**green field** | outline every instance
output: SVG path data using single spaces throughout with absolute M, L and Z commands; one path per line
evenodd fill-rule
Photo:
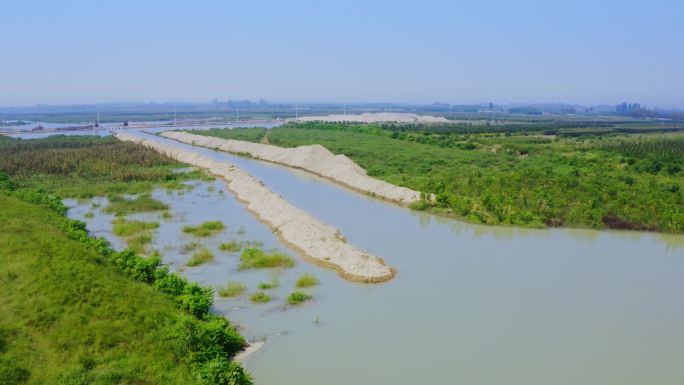
M 412 207 L 459 218 L 475 223 L 511 225 L 533 227 L 554 226 L 633 229 L 680 233 L 684 230 L 684 197 L 681 188 L 684 184 L 684 133 L 627 134 L 604 131 L 604 135 L 596 135 L 593 131 L 584 135 L 545 135 L 541 132 L 513 131 L 493 132 L 492 128 L 462 130 L 456 127 L 430 126 L 316 123 L 287 124 L 269 132 L 269 143 L 286 147 L 319 143 L 336 154 L 343 153 L 365 168 L 371 176 L 436 196 L 436 202 L 425 201 Z M 219 136 L 229 137 L 239 130 L 223 130 Z M 260 129 L 245 129 L 245 137 L 254 135 Z M 203 133 L 217 135 L 215 130 Z
M 120 146 L 115 140 L 88 138 L 58 138 L 32 141 L 0 140 L 0 384 L 251 384 L 251 379 L 230 359 L 247 344 L 229 320 L 209 312 L 213 301 L 213 289 L 198 285 L 168 271 L 158 256 L 142 257 L 130 251 L 115 252 L 106 240 L 89 236 L 83 223 L 66 218 L 66 207 L 50 193 L 75 192 L 68 183 L 76 183 L 90 195 L 118 186 L 129 192 L 126 180 L 130 180 L 136 191 L 148 191 L 156 185 L 167 185 L 198 174 L 176 176 L 172 169 L 180 165 L 135 146 Z M 125 156 L 133 151 L 132 159 L 147 160 L 135 164 Z

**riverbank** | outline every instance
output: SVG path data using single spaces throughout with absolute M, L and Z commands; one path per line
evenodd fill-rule
M 316 264 L 333 269 L 343 278 L 353 281 L 371 283 L 386 281 L 394 276 L 395 270 L 386 265 L 382 259 L 359 250 L 346 242 L 339 231 L 325 224 L 290 204 L 281 197 L 268 189 L 260 181 L 231 164 L 216 161 L 208 157 L 167 144 L 125 133 L 117 133 L 116 137 L 123 141 L 129 141 L 144 145 L 179 161 L 196 166 L 224 179 L 229 190 L 260 220 L 269 226 L 280 239 L 284 243 L 301 253 L 304 258 Z
M 219 150 L 235 154 L 247 154 L 254 158 L 304 170 L 354 190 L 365 193 L 402 204 L 408 204 L 420 200 L 420 192 L 388 183 L 368 176 L 364 169 L 343 154 L 335 155 L 321 145 L 310 145 L 291 148 L 285 148 L 267 144 L 220 138 L 203 135 L 197 135 L 184 132 L 163 132 L 162 136 L 185 143 Z

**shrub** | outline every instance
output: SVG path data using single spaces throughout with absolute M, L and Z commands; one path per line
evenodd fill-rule
M 290 294 L 287 299 L 288 304 L 293 305 L 297 305 L 305 302 L 313 298 L 312 296 L 305 293 L 301 291 L 295 291 Z
M 301 288 L 303 288 L 315 286 L 319 284 L 319 280 L 316 277 L 309 273 L 305 273 L 304 275 L 299 278 L 296 282 L 296 287 Z
M 262 291 L 261 291 L 254 293 L 250 298 L 251 301 L 255 303 L 266 303 L 270 301 L 271 297 Z
M 241 255 L 241 262 L 239 266 L 239 270 L 254 268 L 260 269 L 261 268 L 288 267 L 288 268 L 294 266 L 294 260 L 290 257 L 283 253 L 278 251 L 274 251 L 270 253 L 264 252 L 263 250 L 254 248 L 246 248 Z
M 191 266 L 191 267 L 214 261 L 215 258 L 213 253 L 208 248 L 204 248 L 196 252 L 195 252 L 187 263 L 187 266 Z
M 246 285 L 240 282 L 229 281 L 225 286 L 221 287 L 217 290 L 219 296 L 225 298 L 232 298 L 237 297 L 243 294 L 247 289 Z

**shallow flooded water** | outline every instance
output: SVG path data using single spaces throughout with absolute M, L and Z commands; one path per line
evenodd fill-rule
M 333 272 L 299 260 L 295 268 L 281 272 L 272 303 L 256 306 L 247 300 L 216 300 L 216 309 L 245 327 L 246 336 L 266 339 L 266 345 L 245 363 L 259 385 L 426 384 L 597 384 L 684 384 L 684 300 L 684 237 L 632 232 L 576 230 L 530 230 L 477 226 L 411 211 L 346 190 L 303 172 L 141 134 L 239 165 L 296 206 L 340 230 L 351 244 L 381 257 L 400 272 L 394 280 L 376 286 L 343 281 Z M 179 250 L 193 238 L 182 233 L 181 225 L 219 219 L 226 223 L 229 229 L 206 241 L 209 248 L 231 239 L 262 240 L 265 248 L 277 247 L 286 251 L 266 226 L 257 221 L 216 181 L 184 193 L 156 191 L 153 196 L 170 204 L 172 217 L 157 230 L 153 247 L 178 269 L 189 257 Z M 184 270 L 183 275 L 206 284 L 219 285 L 231 279 L 245 282 L 253 293 L 258 282 L 270 279 L 271 271 L 237 271 L 238 254 L 217 252 L 216 262 Z M 294 308 L 283 306 L 287 294 L 294 289 L 294 280 L 306 270 L 321 279 L 321 285 L 307 290 L 315 296 L 313 302 Z M 91 231 L 107 231 L 112 218 L 98 215 L 88 223 Z M 87 202 L 72 209 L 69 214 L 80 218 L 89 208 Z M 241 225 L 246 234 L 238 234 Z

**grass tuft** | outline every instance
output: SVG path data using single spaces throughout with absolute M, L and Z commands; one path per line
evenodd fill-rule
M 225 286 L 218 288 L 217 292 L 220 297 L 225 298 L 235 298 L 240 296 L 248 289 L 244 283 L 235 281 L 229 281 Z
M 203 248 L 193 254 L 191 258 L 188 260 L 187 265 L 191 267 L 198 266 L 210 262 L 214 261 L 215 257 L 213 253 L 208 248 Z
M 117 218 L 113 223 L 113 233 L 118 236 L 122 236 L 125 237 L 135 235 L 135 234 L 152 230 L 159 228 L 159 222 L 153 222 L 139 221 L 135 220 L 129 221 L 123 218 Z
M 271 297 L 262 291 L 261 291 L 254 293 L 250 298 L 251 301 L 255 303 L 266 303 L 270 301 Z
M 320 283 L 318 279 L 310 273 L 306 273 L 300 277 L 296 282 L 296 287 L 301 288 L 303 288 L 315 286 L 319 284 Z
M 117 216 L 123 216 L 134 213 L 159 211 L 168 209 L 168 205 L 151 197 L 151 194 L 141 194 L 133 199 L 126 199 L 119 195 L 110 195 L 108 198 L 110 203 L 104 210 L 105 212 L 114 214 Z
M 183 232 L 193 235 L 197 237 L 208 237 L 222 231 L 225 227 L 222 221 L 208 221 L 196 226 L 183 226 Z
M 312 296 L 301 291 L 295 291 L 290 294 L 287 299 L 287 303 L 291 305 L 298 305 L 308 301 L 313 298 Z
M 294 260 L 286 254 L 278 251 L 274 251 L 269 253 L 257 248 L 246 248 L 241 255 L 241 262 L 239 266 L 239 270 L 243 270 L 253 268 L 259 269 L 264 268 L 284 267 L 288 268 L 294 266 Z
M 241 250 L 242 246 L 238 243 L 234 241 L 230 241 L 230 242 L 223 243 L 219 245 L 219 250 L 226 252 L 237 252 Z

